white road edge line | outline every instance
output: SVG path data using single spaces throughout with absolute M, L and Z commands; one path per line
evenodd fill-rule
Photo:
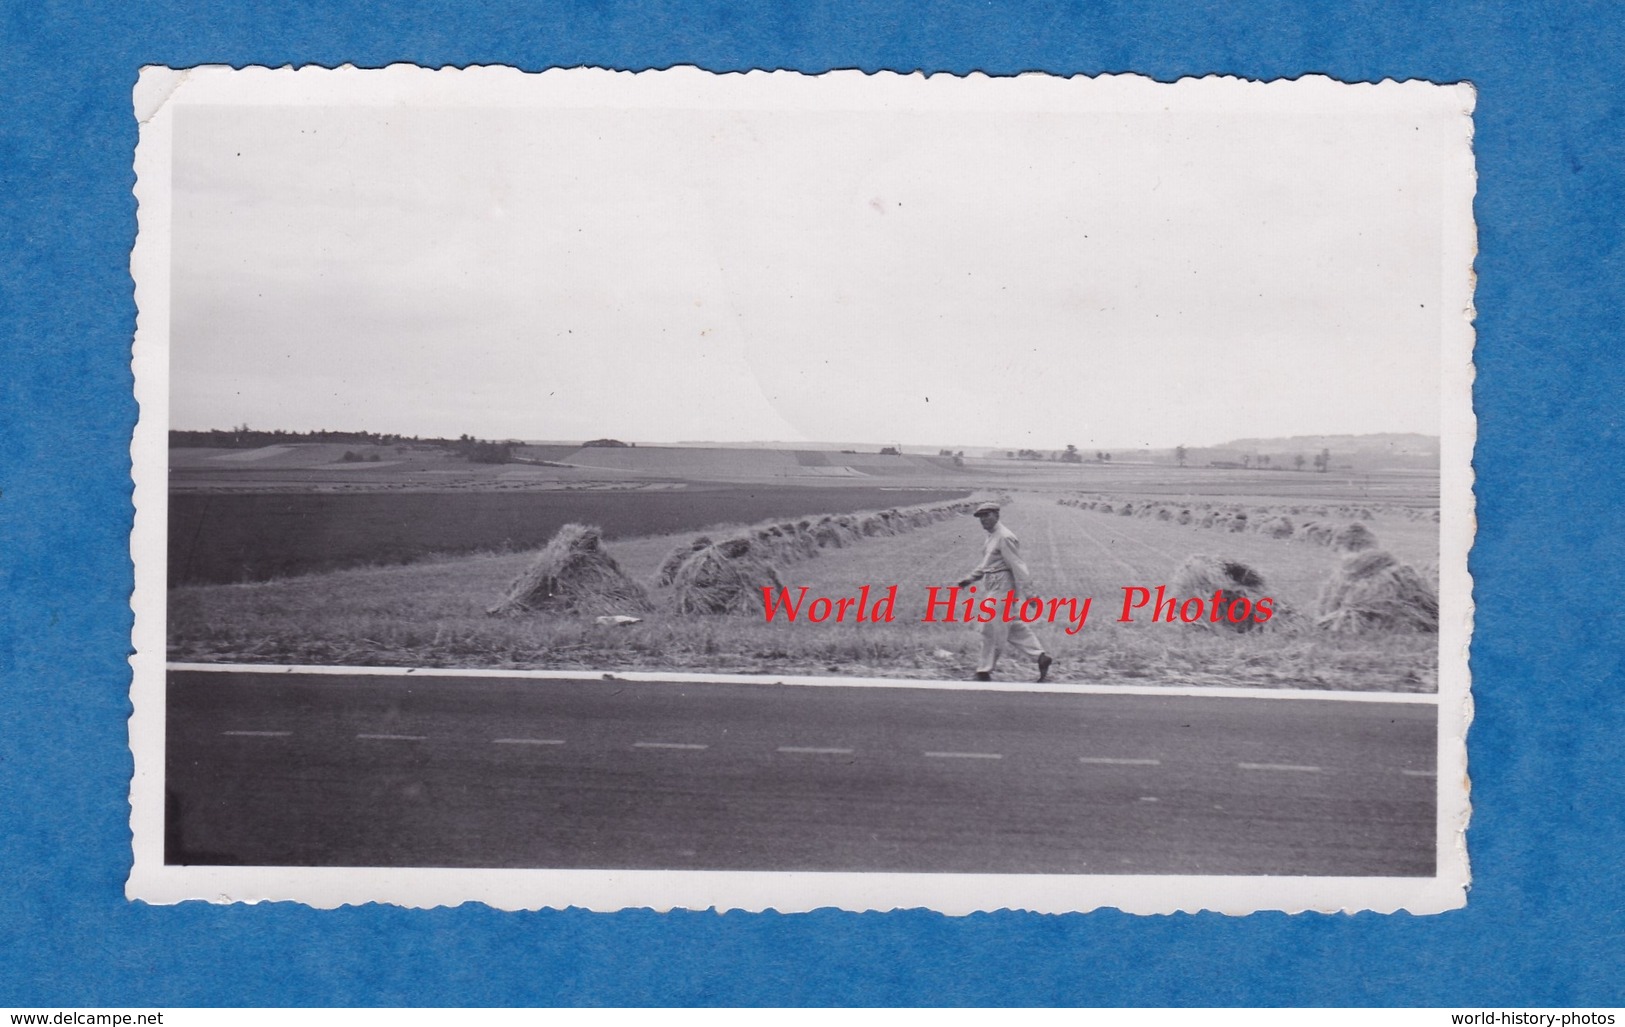
M 230 730 L 221 732 L 222 736 L 241 737 L 286 737 L 291 736 L 291 731 L 262 731 L 240 730 Z
M 426 740 L 428 736 L 411 735 L 362 733 L 354 736 L 359 740 L 387 740 L 410 741 L 419 741 Z
M 1088 764 L 1139 766 L 1160 766 L 1162 762 L 1158 759 L 1126 758 L 1096 757 L 1080 757 L 1078 762 Z
M 532 745 L 564 745 L 566 741 L 558 739 L 509 738 L 492 739 L 491 744 Z
M 547 681 L 592 679 L 638 683 L 706 683 L 779 686 L 874 688 L 1061 694 L 1134 695 L 1180 697 L 1335 701 L 1438 705 L 1438 694 L 1264 688 L 1120 685 L 1013 682 L 938 681 L 910 679 L 849 678 L 637 671 L 609 672 L 588 671 L 326 666 L 213 663 L 168 663 L 167 671 L 279 675 L 294 674 L 354 676 L 484 678 Z
M 1244 770 L 1297 772 L 1310 773 L 1320 773 L 1323 769 L 1318 766 L 1283 764 L 1238 762 L 1237 767 Z
M 989 759 L 995 760 L 1004 758 L 1002 754 L 986 753 L 928 751 L 923 753 L 924 757 L 943 758 Z
M 813 747 L 781 746 L 775 750 L 781 753 L 804 754 L 853 754 L 854 750 L 849 748 Z
M 632 744 L 634 748 L 690 750 L 706 750 L 709 745 L 702 744 L 659 742 L 648 742 L 640 741 Z

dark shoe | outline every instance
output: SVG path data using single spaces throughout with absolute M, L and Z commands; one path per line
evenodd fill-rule
M 1037 681 L 1041 683 L 1046 681 L 1053 659 L 1047 654 L 1042 654 L 1037 658 L 1038 674 Z
M 989 682 L 992 680 L 990 672 L 975 672 L 973 676 L 973 680 L 981 682 Z

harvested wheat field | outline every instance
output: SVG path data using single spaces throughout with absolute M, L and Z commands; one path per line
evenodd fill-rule
M 535 553 L 451 558 L 409 566 L 344 571 L 258 584 L 175 588 L 170 592 L 171 657 L 301 663 L 580 668 L 593 671 L 648 668 L 958 679 L 968 676 L 980 638 L 974 626 L 921 622 L 929 587 L 948 588 L 978 562 L 985 536 L 975 519 L 957 510 L 922 516 L 903 508 L 884 518 L 879 511 L 780 523 L 776 546 L 755 537 L 762 525 L 713 526 L 704 533 L 714 540 L 742 536 L 764 546 L 748 575 L 759 589 L 769 569 L 786 587 L 833 599 L 897 585 L 896 621 L 886 624 L 764 622 L 756 595 L 720 604 L 730 612 L 702 612 L 692 599 L 685 605 L 677 583 L 685 562 L 718 546 L 697 545 L 692 533 L 601 543 L 623 576 L 647 590 L 648 605 L 639 624 L 607 627 L 585 613 L 542 609 L 511 618 L 488 618 L 485 609 L 538 560 Z M 1431 691 L 1436 687 L 1437 635 L 1326 631 L 1316 623 L 1322 593 L 1348 555 L 1295 537 L 1200 527 L 1200 520 L 1113 515 L 1058 503 L 1053 495 L 1026 493 L 1010 496 L 1003 521 L 1021 537 L 1039 597 L 1091 597 L 1090 619 L 1080 633 L 1065 635 L 1062 624 L 1035 626 L 1057 661 L 1052 679 L 1059 681 Z M 1125 587 L 1175 586 L 1179 568 L 1198 553 L 1250 568 L 1289 616 L 1246 633 L 1190 630 L 1186 625 L 1151 623 L 1141 612 L 1119 623 Z M 1380 513 L 1362 523 L 1396 559 L 1418 565 L 1437 560 L 1436 525 Z M 1009 676 L 1020 678 L 1028 669 L 1012 663 Z

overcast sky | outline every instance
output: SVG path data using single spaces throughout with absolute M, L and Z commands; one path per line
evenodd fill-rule
M 178 105 L 173 125 L 172 427 L 325 428 L 530 439 L 763 440 L 1102 448 L 1209 444 L 1244 436 L 1439 430 L 1442 324 L 1441 282 L 1444 154 L 1465 145 L 1460 117 L 1375 110 L 1229 112 L 1201 109 L 960 112 L 875 103 L 867 109 L 729 109 L 711 105 L 492 106 L 388 104 Z

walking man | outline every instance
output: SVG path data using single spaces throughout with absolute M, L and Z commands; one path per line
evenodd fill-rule
M 1022 593 L 1030 581 L 1030 573 L 1019 553 L 1019 538 L 1000 522 L 1000 504 L 985 501 L 973 512 L 988 535 L 982 560 L 968 576 L 957 583 L 960 588 L 978 582 L 984 595 L 998 596 L 1013 591 L 1018 598 L 1014 606 L 1018 609 Z M 990 682 L 1002 648 L 1006 643 L 1019 651 L 1036 658 L 1039 683 L 1046 680 L 1052 661 L 1032 629 L 1020 621 L 1006 622 L 1000 618 L 995 618 L 982 626 L 983 642 L 974 680 Z

